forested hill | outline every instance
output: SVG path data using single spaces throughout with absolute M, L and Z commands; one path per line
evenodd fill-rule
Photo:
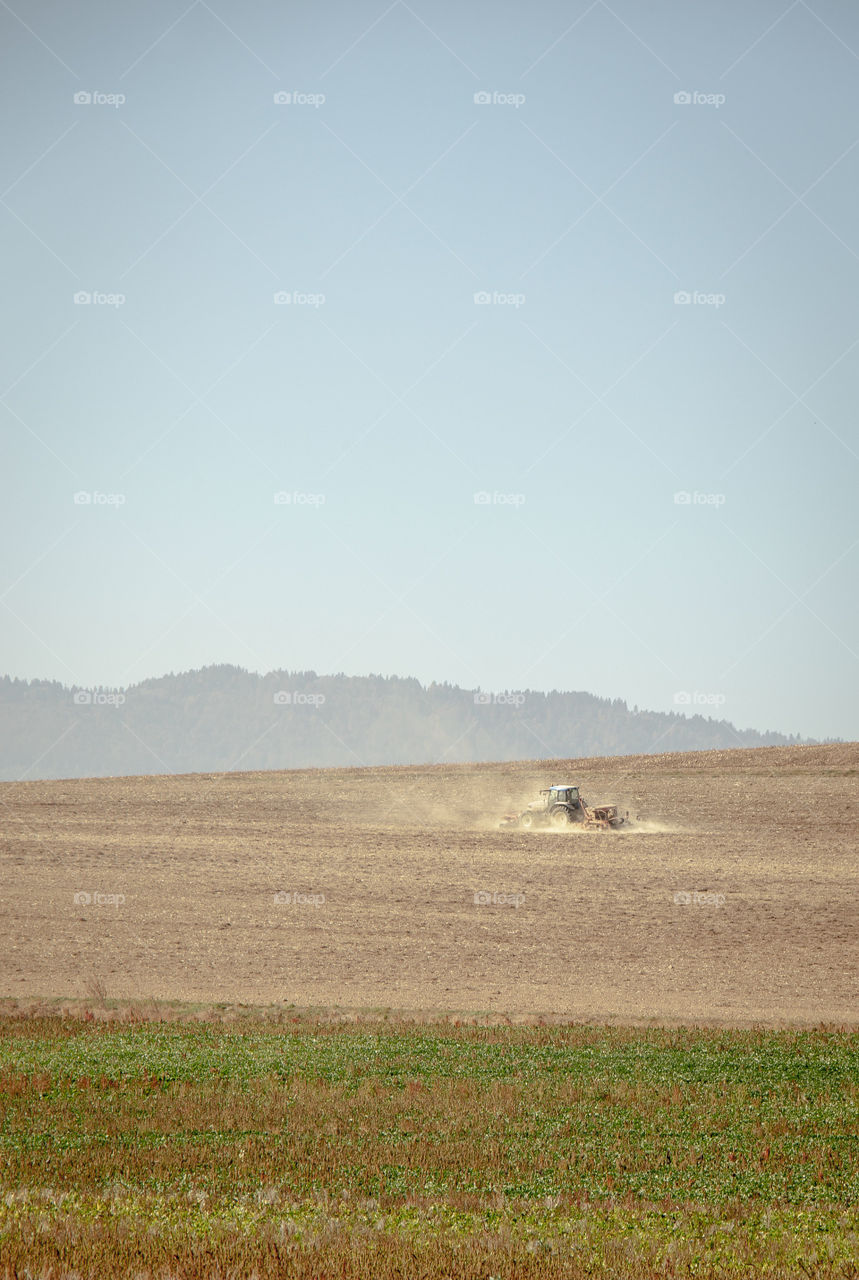
M 15 779 L 272 769 L 276 768 L 560 758 L 790 744 L 801 739 L 777 733 L 735 730 L 728 722 L 696 714 L 647 712 L 582 692 L 481 693 L 445 684 L 422 685 L 416 679 L 392 677 L 319 676 L 312 672 L 277 671 L 261 676 L 236 667 L 221 665 L 148 680 L 122 690 L 69 688 L 58 683 L 0 678 L 0 778 Z

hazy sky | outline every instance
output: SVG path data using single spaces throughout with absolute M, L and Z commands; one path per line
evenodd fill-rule
M 857 738 L 858 439 L 855 402 L 859 356 L 859 9 L 847 0 L 524 4 L 474 1 L 117 4 L 14 0 L 0 9 L 3 56 L 2 224 L 6 256 L 0 372 L 5 470 L 0 671 L 112 686 L 209 663 L 408 675 L 498 690 L 578 688 L 658 710 L 711 709 L 745 727 Z

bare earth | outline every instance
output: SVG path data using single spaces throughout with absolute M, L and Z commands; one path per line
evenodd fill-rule
M 207 775 L 0 784 L 0 994 L 11 997 L 82 997 L 102 988 L 108 997 L 420 1011 L 425 1015 L 457 1011 L 601 1021 L 859 1024 L 858 743 L 559 762 Z M 616 802 L 640 821 L 620 833 L 498 831 L 498 818 L 555 782 L 577 782 L 590 802 Z

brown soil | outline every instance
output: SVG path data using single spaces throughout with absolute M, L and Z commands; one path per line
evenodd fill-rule
M 276 772 L 0 784 L 0 994 L 25 1000 L 50 996 L 420 1010 L 426 1015 L 460 1010 L 592 1020 L 746 1023 L 859 1023 L 859 893 L 857 889 L 859 743 L 556 762 Z M 615 802 L 639 821 L 619 833 L 499 831 L 497 821 L 545 785 L 578 782 L 589 802 Z

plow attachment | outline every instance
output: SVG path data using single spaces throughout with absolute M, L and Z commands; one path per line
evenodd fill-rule
M 603 805 L 592 807 L 583 804 L 584 822 L 584 827 L 588 829 L 605 830 L 614 829 L 623 825 L 625 819 L 619 815 L 617 807 L 613 805 Z

